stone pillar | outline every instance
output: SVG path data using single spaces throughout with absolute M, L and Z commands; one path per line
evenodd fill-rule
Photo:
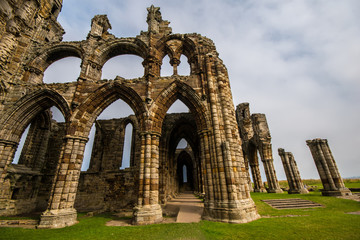
M 6 172 L 8 165 L 11 164 L 12 160 L 13 160 L 16 149 L 17 149 L 18 143 L 16 142 L 0 139 L 0 199 L 1 199 L 7 198 L 8 193 L 8 189 L 3 189 L 5 188 L 4 179 L 5 181 Z
M 61 152 L 60 159 L 52 188 L 47 210 L 41 214 L 39 228 L 59 228 L 73 225 L 77 223 L 77 213 L 74 207 L 74 205 L 83 157 L 85 146 L 88 139 L 83 137 L 75 136 L 65 136 Z
M 211 169 L 211 154 L 209 148 L 209 140 L 208 131 L 204 131 L 200 133 L 199 132 L 200 138 L 200 144 L 201 156 L 202 168 L 204 179 L 204 183 L 203 181 L 204 186 L 205 196 L 205 205 L 212 206 L 213 206 L 214 196 L 214 189 L 213 178 Z
M 318 171 L 324 188 L 321 195 L 328 196 L 338 196 L 351 195 L 351 191 L 347 188 L 346 188 L 338 170 L 337 166 L 329 147 L 326 139 L 316 139 L 312 140 L 307 140 L 306 142 L 309 147 L 316 165 Z
M 250 167 L 253 179 L 254 185 L 253 191 L 256 192 L 266 192 L 266 190 L 263 184 L 261 177 L 261 175 L 259 167 L 258 161 L 253 161 L 254 162 L 250 162 Z M 257 156 L 256 159 L 257 160 Z
M 159 204 L 159 134 L 146 132 L 142 134 L 141 139 L 141 150 L 140 165 L 139 186 L 139 190 L 138 203 L 134 210 L 134 223 L 139 225 L 143 225 L 148 224 L 157 223 L 162 221 L 162 210 Z
M 295 160 L 292 153 L 290 152 L 285 152 L 284 149 L 280 148 L 277 150 L 282 161 L 284 169 L 287 179 L 289 185 L 289 189 L 288 193 L 291 194 L 305 194 L 309 193 L 307 189 L 305 188 L 300 176 L 300 174 Z
M 181 61 L 180 60 L 176 58 L 172 58 L 170 61 L 171 66 L 172 64 L 173 70 L 173 75 L 178 75 L 177 67 L 179 66 Z
M 225 67 L 221 65 L 221 62 L 209 55 L 206 58 L 206 73 L 208 92 L 209 95 L 208 100 L 209 111 L 212 122 L 212 129 L 209 134 L 209 146 L 211 154 L 211 171 L 214 184 L 214 200 L 212 205 L 205 201 L 204 207 L 203 219 L 212 221 L 216 221 L 232 223 L 246 223 L 257 219 L 260 217 L 256 211 L 256 207 L 250 196 L 245 169 L 244 159 L 241 153 L 241 142 L 237 132 L 235 116 L 232 103 L 228 100 L 233 98 L 231 95 Z M 217 75 L 213 75 L 213 71 L 214 64 L 217 71 Z
M 272 149 L 271 144 L 267 142 L 262 142 L 259 151 L 260 149 L 260 154 L 262 162 L 264 167 L 268 185 L 268 187 L 267 191 L 270 193 L 281 193 L 283 192 L 279 184 L 276 176 L 276 172 L 273 164 Z

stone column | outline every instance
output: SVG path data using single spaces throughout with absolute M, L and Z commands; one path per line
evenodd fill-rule
M 10 165 L 14 157 L 15 152 L 19 143 L 11 141 L 0 139 L 0 199 L 2 199 L 7 198 L 8 194 L 8 189 L 3 189 L 5 188 L 4 179 L 5 181 L 6 172 L 8 165 Z
M 278 150 L 279 155 L 281 158 L 289 186 L 289 190 L 288 193 L 291 194 L 305 194 L 309 193 L 307 189 L 305 188 L 300 176 L 300 174 L 295 160 L 292 153 L 290 152 L 285 152 L 284 149 L 280 148 Z
M 77 223 L 77 213 L 74 205 L 78 184 L 81 168 L 85 146 L 88 139 L 80 136 L 70 136 L 65 136 L 60 156 L 60 161 L 57 168 L 54 182 L 52 188 L 47 210 L 41 214 L 39 228 L 60 228 L 73 225 Z
M 268 189 L 266 190 L 270 193 L 281 193 L 283 192 L 279 184 L 276 176 L 276 172 L 273 164 L 272 149 L 271 144 L 267 142 L 262 142 L 260 146 L 260 153 L 261 159 L 263 163 L 268 184 Z
M 318 171 L 324 188 L 321 195 L 328 196 L 338 196 L 351 195 L 351 191 L 347 188 L 346 188 L 338 170 L 337 166 L 329 147 L 326 139 L 315 139 L 311 140 L 307 140 L 306 142 L 309 147 L 316 165 Z
M 266 192 L 266 190 L 263 184 L 261 177 L 261 175 L 257 158 L 256 156 L 256 161 L 250 162 L 250 167 L 253 179 L 254 185 L 253 191 L 256 192 Z
M 134 210 L 134 223 L 140 225 L 156 223 L 162 221 L 162 210 L 159 204 L 159 134 L 155 133 L 146 132 L 141 135 L 141 152 L 140 165 L 139 186 L 139 190 L 138 203 Z
M 208 131 L 203 131 L 199 133 L 200 137 L 200 144 L 201 156 L 202 168 L 204 179 L 204 181 L 205 201 L 204 205 L 210 206 L 212 207 L 214 203 L 214 193 L 215 189 L 214 188 L 213 179 L 211 163 L 211 153 L 209 149 L 209 140 Z
M 213 207 L 209 204 L 205 203 L 203 218 L 206 220 L 233 223 L 245 223 L 255 220 L 259 218 L 255 205 L 250 196 L 250 192 L 248 187 L 247 178 L 243 156 L 241 154 L 241 143 L 236 126 L 235 114 L 231 109 L 233 105 L 229 108 L 232 97 L 231 95 L 225 67 L 221 66 L 221 62 L 209 55 L 206 58 L 206 76 L 209 98 L 208 96 L 209 115 L 211 116 L 212 126 L 209 136 L 209 146 L 212 153 L 211 170 L 215 187 Z M 217 75 L 213 75 L 213 71 L 214 63 L 217 71 Z

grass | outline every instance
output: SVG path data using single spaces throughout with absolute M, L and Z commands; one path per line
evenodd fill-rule
M 252 193 L 252 197 L 256 204 L 259 214 L 263 216 L 271 216 L 271 218 L 264 218 L 245 224 L 230 224 L 202 221 L 200 223 L 182 224 L 177 223 L 171 224 L 157 224 L 145 226 L 115 227 L 108 227 L 104 225 L 109 220 L 117 218 L 109 214 L 102 214 L 91 217 L 79 213 L 79 223 L 73 226 L 60 229 L 31 229 L 9 228 L 0 228 L 0 239 L 24 239 L 28 240 L 35 239 L 143 239 L 248 239 L 353 239 L 359 239 L 360 215 L 356 215 L 344 214 L 347 212 L 360 211 L 360 204 L 354 201 L 322 196 L 319 192 L 313 192 L 306 195 L 292 194 L 294 195 L 285 194 Z M 275 199 L 278 198 L 302 198 L 322 204 L 324 207 L 320 208 L 289 210 L 277 210 L 272 208 L 260 200 L 267 199 Z M 295 215 L 298 217 L 283 217 L 287 215 Z
M 323 186 L 320 179 L 306 179 L 302 181 L 308 188 L 312 188 L 316 190 L 323 189 Z M 346 188 L 360 188 L 360 179 L 343 179 Z M 288 182 L 285 180 L 281 180 L 280 182 L 279 180 L 280 187 L 283 188 L 288 189 L 289 187 Z

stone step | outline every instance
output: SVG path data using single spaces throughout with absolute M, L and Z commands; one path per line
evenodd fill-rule
M 260 200 L 266 203 L 272 207 L 276 209 L 294 209 L 307 208 L 322 207 L 322 205 L 308 200 L 301 199 L 297 199 L 293 198 L 295 199 L 278 199 L 264 200 Z

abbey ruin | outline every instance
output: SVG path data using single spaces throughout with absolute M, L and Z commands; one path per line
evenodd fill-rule
M 241 104 L 235 111 L 226 67 L 218 56 L 214 43 L 209 39 L 199 34 L 173 34 L 168 21 L 163 20 L 159 8 L 152 6 L 147 9 L 148 29 L 135 37 L 116 37 L 108 32 L 111 25 L 106 15 L 96 15 L 91 21 L 91 28 L 85 41 L 62 42 L 64 30 L 57 21 L 62 5 L 62 0 L 8 0 L 0 2 L 0 216 L 6 216 L 34 212 L 41 214 L 38 228 L 58 228 L 72 225 L 77 222 L 77 211 L 108 211 L 113 212 L 125 209 L 133 211 L 133 224 L 149 224 L 163 221 L 162 206 L 184 188 L 205 197 L 203 219 L 231 223 L 246 223 L 260 218 L 249 191 L 266 192 L 259 171 L 258 150 L 264 166 L 268 183 L 268 192 L 277 193 L 281 192 L 274 167 L 270 133 L 264 115 L 258 114 L 250 115 L 248 104 Z M 116 78 L 111 80 L 102 79 L 102 68 L 109 59 L 124 54 L 131 54 L 143 58 L 144 77 L 133 79 Z M 81 59 L 81 71 L 76 82 L 47 84 L 43 82 L 44 72 L 51 64 L 66 57 L 76 57 Z M 96 120 L 102 111 L 118 99 L 124 100 L 134 111 L 134 115 L 122 119 Z M 125 129 L 128 124 L 133 125 L 130 166 L 125 169 L 121 168 Z M 90 129 L 95 123 L 96 133 L 89 168 L 86 172 L 81 172 L 85 146 L 89 138 Z M 23 133 L 29 125 L 29 131 L 18 164 L 11 164 Z M 168 109 L 177 100 L 181 101 L 190 109 L 189 113 L 167 114 Z M 176 73 L 182 54 L 187 57 L 191 75 L 181 76 Z M 174 75 L 161 78 L 160 71 L 165 56 L 169 56 Z M 55 122 L 49 109 L 54 106 L 64 115 L 65 122 Z M 176 149 L 180 139 L 185 139 L 189 145 L 183 149 Z M 183 166 L 187 169 L 187 183 L 183 181 Z M 251 183 L 249 169 L 252 173 L 254 188 Z

